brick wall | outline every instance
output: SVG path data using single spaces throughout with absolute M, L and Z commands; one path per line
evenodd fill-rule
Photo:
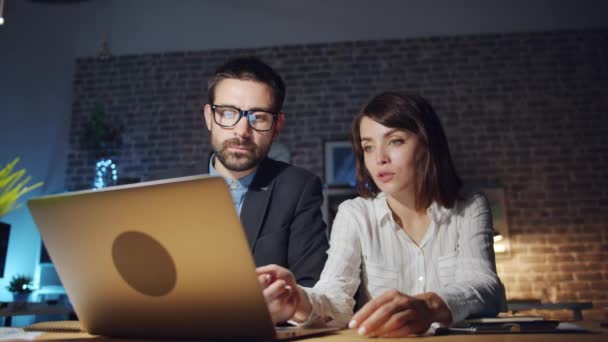
M 505 189 L 508 209 L 511 255 L 498 260 L 498 268 L 510 298 L 540 298 L 546 301 L 593 301 L 596 309 L 586 312 L 586 317 L 603 318 L 603 307 L 608 306 L 608 209 L 608 202 L 608 30 L 577 31 L 481 35 L 282 46 L 256 49 L 222 50 L 119 56 L 106 59 L 81 58 L 76 61 L 68 172 L 65 186 L 71 190 L 91 187 L 94 155 L 81 146 L 83 129 L 97 102 L 104 103 L 108 117 L 124 124 L 123 147 L 115 154 L 122 176 L 137 176 L 145 179 L 199 173 L 210 150 L 208 135 L 202 119 L 201 108 L 207 99 L 206 76 L 227 58 L 244 54 L 255 54 L 276 68 L 284 77 L 288 87 L 286 103 L 287 124 L 279 140 L 288 146 L 292 154 L 292 162 L 322 176 L 323 141 L 348 137 L 351 119 L 369 97 L 383 90 L 414 90 L 431 100 L 444 123 L 458 169 L 465 180 L 482 185 L 498 185 Z M 569 317 L 567 312 L 552 312 L 552 316 Z

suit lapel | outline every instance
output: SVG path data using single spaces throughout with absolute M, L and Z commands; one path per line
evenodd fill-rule
M 263 222 L 267 212 L 274 184 L 274 170 L 267 158 L 260 164 L 255 177 L 246 193 L 240 217 L 243 225 L 252 251 L 254 250 L 256 241 L 260 234 Z

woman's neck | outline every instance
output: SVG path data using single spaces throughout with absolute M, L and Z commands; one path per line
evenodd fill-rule
M 426 233 L 430 224 L 430 219 L 427 214 L 426 208 L 421 209 L 417 209 L 415 196 L 413 193 L 410 193 L 399 196 L 395 196 L 387 195 L 387 202 L 391 211 L 395 221 L 410 237 L 419 246 Z

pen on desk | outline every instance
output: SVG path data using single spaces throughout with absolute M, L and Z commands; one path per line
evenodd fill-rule
M 435 335 L 439 335 L 458 334 L 472 334 L 477 332 L 477 329 L 473 327 L 463 328 L 457 328 L 451 327 L 453 328 L 446 328 L 440 327 L 436 329 L 435 330 Z

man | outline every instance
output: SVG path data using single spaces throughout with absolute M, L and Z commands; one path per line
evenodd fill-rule
M 228 184 L 233 201 L 242 221 L 257 266 L 277 264 L 292 270 L 297 282 L 304 286 L 313 286 L 317 281 L 325 263 L 328 244 L 320 207 L 323 199 L 320 179 L 303 169 L 267 158 L 273 139 L 277 137 L 285 122 L 285 115 L 281 110 L 285 95 L 285 87 L 282 79 L 273 69 L 255 57 L 241 57 L 229 61 L 218 68 L 208 82 L 209 103 L 204 106 L 205 122 L 210 133 L 214 153 L 209 161 L 209 174 L 222 176 Z

